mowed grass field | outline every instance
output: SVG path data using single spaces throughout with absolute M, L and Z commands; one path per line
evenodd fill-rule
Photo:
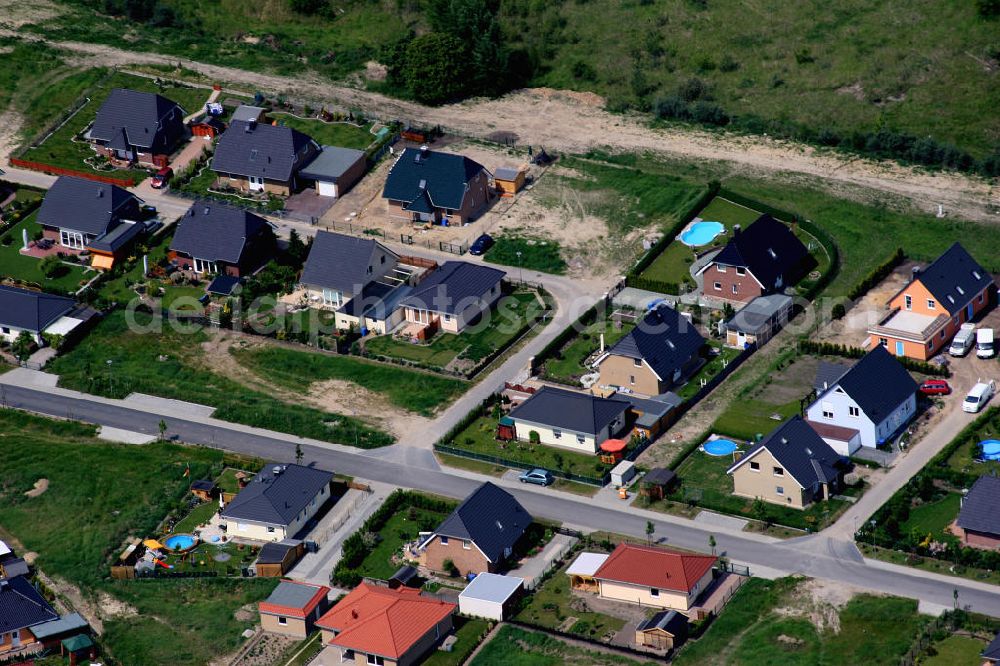
M 109 558 L 118 552 L 127 537 L 151 534 L 165 514 L 184 500 L 191 478 L 210 477 L 222 469 L 222 452 L 161 442 L 140 447 L 112 444 L 96 439 L 94 426 L 68 421 L 49 420 L 9 410 L 0 410 L 0 437 L 6 462 L 0 469 L 1 537 L 13 539 L 18 550 L 38 553 L 37 566 L 49 576 L 79 588 L 85 598 L 94 604 L 101 593 L 133 607 L 139 615 L 130 616 L 105 615 L 102 642 L 122 664 L 186 663 L 203 664 L 238 647 L 240 633 L 254 622 L 236 619 L 234 613 L 242 606 L 267 597 L 277 580 L 213 580 L 111 581 L 108 577 Z M 39 479 L 48 479 L 48 489 L 36 498 L 24 495 Z M 190 478 L 183 473 L 190 466 Z

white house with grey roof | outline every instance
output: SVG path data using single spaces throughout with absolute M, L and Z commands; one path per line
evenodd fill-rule
M 508 417 L 513 423 L 516 439 L 530 442 L 533 432 L 537 433 L 540 443 L 547 445 L 593 454 L 603 442 L 620 434 L 627 426 L 627 413 L 630 407 L 630 402 L 598 397 L 591 394 L 546 386 L 509 413 Z
M 69 298 L 0 284 L 0 339 L 13 343 L 26 330 L 36 344 L 43 344 L 43 334 L 47 333 L 65 336 L 84 323 L 88 317 L 82 316 L 74 317 L 78 310 L 76 302 Z
M 330 498 L 333 474 L 316 468 L 293 464 L 272 463 L 268 465 L 219 512 L 226 525 L 229 536 L 266 541 L 279 541 L 297 535 Z

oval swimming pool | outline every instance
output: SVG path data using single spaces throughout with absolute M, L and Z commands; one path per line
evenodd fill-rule
M 163 543 L 167 548 L 173 551 L 185 551 L 194 547 L 197 541 L 195 536 L 187 534 L 175 534 L 166 538 Z
M 702 448 L 707 455 L 718 457 L 729 455 L 738 450 L 738 445 L 730 439 L 719 438 L 721 439 L 710 440 L 704 443 Z
M 980 444 L 983 458 L 987 460 L 1000 460 L 1000 440 L 994 439 L 989 439 L 981 441 Z
M 680 234 L 680 239 L 683 244 L 690 246 L 700 246 L 708 244 L 717 236 L 723 232 L 725 228 L 722 223 L 714 221 L 700 221 L 692 224 Z

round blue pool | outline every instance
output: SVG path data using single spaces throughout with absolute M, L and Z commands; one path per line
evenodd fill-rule
M 722 223 L 714 221 L 700 221 L 692 224 L 684 231 L 680 235 L 681 242 L 689 246 L 701 246 L 709 243 L 726 229 Z
M 1000 440 L 991 439 L 980 442 L 982 453 L 982 457 L 986 460 L 1000 460 Z
M 173 551 L 186 551 L 191 549 L 197 544 L 197 539 L 193 535 L 185 534 L 177 534 L 167 537 L 162 543 L 169 549 Z
M 723 456 L 730 455 L 737 450 L 738 446 L 733 440 L 719 438 L 705 442 L 702 448 L 708 455 L 719 457 Z

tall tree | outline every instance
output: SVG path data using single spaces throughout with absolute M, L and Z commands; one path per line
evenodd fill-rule
M 461 97 L 466 90 L 466 61 L 462 42 L 453 35 L 433 32 L 414 39 L 407 47 L 406 56 L 405 78 L 415 99 L 425 104 L 438 104 Z

